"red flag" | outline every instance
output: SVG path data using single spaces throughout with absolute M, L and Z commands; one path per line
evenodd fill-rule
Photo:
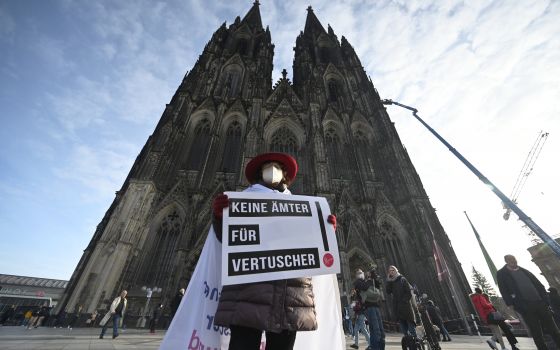
M 441 283 L 449 274 L 449 271 L 446 264 L 445 259 L 437 243 L 434 238 L 433 243 L 433 254 L 435 262 L 438 279 Z

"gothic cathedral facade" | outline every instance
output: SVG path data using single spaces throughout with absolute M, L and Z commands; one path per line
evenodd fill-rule
M 469 286 L 447 236 L 440 224 L 421 182 L 372 82 L 366 74 L 356 53 L 344 36 L 338 39 L 330 26 L 326 30 L 309 7 L 305 27 L 296 40 L 292 83 L 285 73 L 273 86 L 272 79 L 274 47 L 269 29 L 262 26 L 258 0 L 243 19 L 237 18 L 231 26 L 221 25 L 213 35 L 191 71 L 187 73 L 137 158 L 121 189 L 98 226 L 70 281 L 60 305 L 70 312 L 78 305 L 83 305 L 86 313 L 106 307 L 122 288 L 129 291 L 130 316 L 145 312 L 146 294 L 142 287 L 159 287 L 161 291 L 152 294 L 152 300 L 167 305 L 179 288 L 187 286 L 206 238 L 210 224 L 212 198 L 224 191 L 241 190 L 247 186 L 242 170 L 251 158 L 266 151 L 288 152 L 298 160 L 300 170 L 291 189 L 293 193 L 326 197 L 338 219 L 337 235 L 342 268 L 339 278 L 341 294 L 348 293 L 352 287 L 355 269 L 376 266 L 382 274 L 389 265 L 396 265 L 420 290 L 430 295 L 450 318 L 459 318 L 458 308 L 468 309 Z M 438 281 L 433 251 L 433 240 L 438 242 L 461 300 L 460 304 L 454 303 L 449 283 Z

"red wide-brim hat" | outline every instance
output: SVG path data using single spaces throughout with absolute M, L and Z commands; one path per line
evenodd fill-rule
M 287 180 L 290 184 L 294 180 L 298 170 L 298 166 L 296 160 L 291 156 L 287 154 L 283 153 L 265 153 L 257 156 L 252 159 L 247 165 L 245 171 L 245 175 L 249 183 L 253 184 L 253 183 L 257 182 L 258 174 L 264 164 L 270 162 L 277 162 L 283 165 L 286 175 Z

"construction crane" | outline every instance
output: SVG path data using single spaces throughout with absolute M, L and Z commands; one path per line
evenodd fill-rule
M 518 204 L 517 200 L 529 176 L 532 172 L 533 168 L 548 137 L 549 133 L 545 132 L 541 130 L 528 155 L 519 174 L 518 175 L 517 180 L 513 188 L 510 198 L 513 203 Z M 504 220 L 508 220 L 510 216 L 512 210 L 502 202 L 503 207 L 506 211 L 503 215 Z

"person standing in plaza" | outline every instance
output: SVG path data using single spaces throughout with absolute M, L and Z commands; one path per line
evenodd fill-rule
M 440 329 L 442 336 L 444 342 L 448 341 L 452 341 L 451 340 L 449 333 L 445 327 L 441 313 L 439 307 L 435 305 L 435 304 L 432 300 L 428 300 L 427 303 L 426 310 L 428 313 L 433 323 Z
M 32 313 L 31 318 L 30 318 L 28 323 L 26 329 L 30 329 L 34 327 L 39 317 L 39 314 L 41 310 L 41 308 L 37 308 L 32 311 Z
M 416 320 L 411 299 L 412 299 L 412 295 L 411 286 L 404 276 L 401 275 L 396 266 L 390 265 L 388 270 L 386 290 L 387 294 L 392 295 L 392 301 L 394 314 L 399 324 L 400 329 L 404 336 L 408 336 L 417 337 L 416 330 Z
M 177 293 L 172 300 L 170 304 L 171 312 L 171 319 L 175 318 L 174 317 L 185 293 L 185 289 L 183 288 L 181 288 Z
M 366 317 L 366 310 L 363 299 L 360 293 L 362 289 L 367 291 L 367 281 L 365 281 L 365 277 L 364 273 L 361 269 L 357 269 L 355 273 L 356 279 L 354 283 L 354 288 L 353 301 L 356 318 L 354 329 L 354 344 L 351 345 L 352 348 L 357 349 L 359 348 L 359 334 L 361 331 L 364 335 L 368 344 L 370 344 L 370 335 L 365 323 Z
M 289 350 L 293 349 L 297 333 L 301 331 L 312 331 L 317 329 L 317 322 L 312 280 L 309 276 L 284 280 L 278 280 L 223 286 L 214 320 L 214 325 L 228 327 L 231 332 L 229 350 L 257 350 L 261 348 L 261 338 L 264 330 L 266 336 L 266 349 Z M 245 175 L 251 186 L 243 192 L 257 192 L 291 196 L 289 187 L 296 177 L 298 166 L 296 161 L 292 156 L 282 153 L 265 153 L 254 157 L 245 167 Z M 229 200 L 226 194 L 220 194 L 213 201 L 212 225 L 218 241 L 222 243 L 222 222 L 223 210 L 229 206 Z M 327 220 L 336 228 L 336 218 L 331 214 Z
M 68 325 L 68 329 L 72 330 L 73 328 L 74 326 L 75 328 L 76 323 L 78 323 L 82 313 L 83 307 L 82 305 L 78 305 L 76 308 L 74 315 L 72 315 L 72 317 Z
M 512 255 L 506 255 L 504 258 L 506 265 L 497 272 L 498 287 L 506 304 L 514 308 L 516 312 L 519 312 L 527 324 L 538 350 L 547 350 L 547 346 L 544 339 L 543 331 L 550 334 L 556 344 L 557 348 L 560 348 L 560 331 L 554 321 L 553 316 L 548 303 L 548 295 L 542 283 L 530 272 L 522 267 L 518 266 L 516 258 Z
M 95 324 L 96 319 L 98 314 L 97 310 L 94 310 L 92 314 L 90 315 L 86 321 L 86 325 L 93 327 Z
M 127 301 L 126 297 L 128 292 L 124 289 L 119 296 L 114 299 L 110 306 L 110 308 L 101 321 L 100 324 L 102 327 L 101 333 L 99 337 L 101 339 L 103 339 L 106 332 L 108 320 L 112 318 L 113 322 L 113 339 L 119 336 L 118 331 L 119 324 L 121 320 L 125 313 L 127 305 Z
M 380 310 L 380 303 L 382 302 L 381 287 L 381 279 L 374 268 L 367 275 L 367 280 L 357 280 L 355 284 L 355 288 L 359 290 L 363 300 L 364 313 L 368 322 L 370 335 L 369 348 L 372 350 L 385 350 L 385 335 L 383 323 Z
M 53 325 L 53 328 L 62 328 L 67 316 L 65 310 L 60 310 L 55 319 L 55 321 Z
M 27 310 L 27 312 L 25 312 L 23 321 L 22 326 L 27 326 L 30 321 L 31 317 L 32 319 L 33 311 L 31 310 Z
M 15 315 L 15 305 L 13 305 L 4 311 L 4 312 L 0 320 L 0 325 L 4 325 L 7 321 Z
M 160 316 L 161 316 L 163 308 L 163 304 L 158 304 L 156 308 L 154 309 L 152 318 L 150 320 L 150 333 L 155 333 L 155 329 L 157 324 L 158 324 Z

